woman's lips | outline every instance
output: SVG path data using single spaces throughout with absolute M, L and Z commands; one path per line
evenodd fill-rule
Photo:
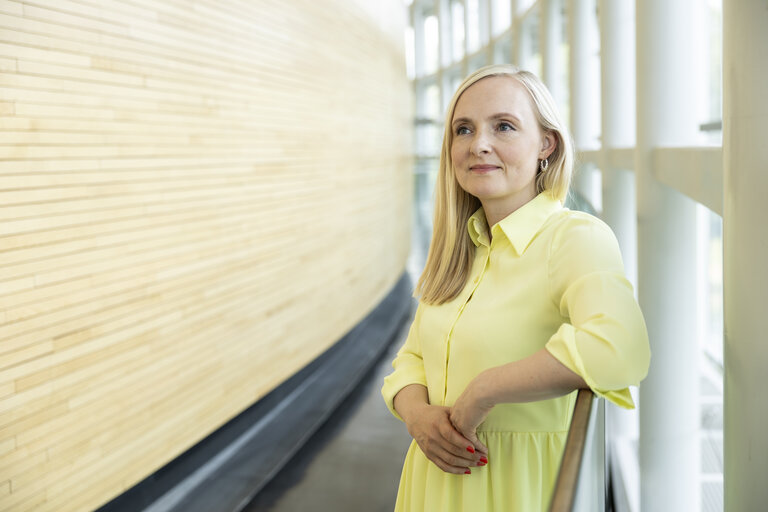
M 470 167 L 470 171 L 472 172 L 481 173 L 486 173 L 500 168 L 498 166 L 490 165 L 476 165 Z

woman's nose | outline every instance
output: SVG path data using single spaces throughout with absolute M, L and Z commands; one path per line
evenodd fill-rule
M 475 135 L 470 146 L 470 150 L 474 155 L 478 155 L 490 153 L 491 149 L 490 141 L 484 131 L 478 130 Z

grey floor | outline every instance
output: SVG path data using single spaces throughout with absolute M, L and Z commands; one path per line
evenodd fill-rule
M 411 438 L 404 425 L 390 414 L 381 397 L 380 390 L 383 379 L 391 370 L 391 361 L 407 335 L 415 309 L 415 301 L 410 317 L 379 361 L 349 397 L 279 474 L 244 508 L 244 512 L 391 512 L 394 507 L 401 469 Z M 424 184 L 427 174 L 417 174 L 412 222 L 411 247 L 407 268 L 412 281 L 416 282 L 426 259 L 431 228 L 431 189 Z
M 401 329 L 397 337 L 377 364 L 352 394 L 289 463 L 256 497 L 243 511 L 250 512 L 272 511 L 277 512 L 331 511 L 336 512 L 388 512 L 393 510 L 402 462 L 411 439 L 404 425 L 393 417 L 386 408 L 380 394 L 381 381 L 391 370 L 391 360 L 407 334 L 410 319 Z

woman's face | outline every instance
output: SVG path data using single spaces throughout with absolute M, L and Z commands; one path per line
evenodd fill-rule
M 553 134 L 542 131 L 536 118 L 530 95 L 523 85 L 514 78 L 505 76 L 494 76 L 482 79 L 466 89 L 457 102 L 451 126 L 453 137 L 450 150 L 456 179 L 463 190 L 479 199 L 487 211 L 490 207 L 495 210 L 510 213 L 537 196 L 535 180 L 539 160 L 547 157 L 554 149 L 555 139 Z

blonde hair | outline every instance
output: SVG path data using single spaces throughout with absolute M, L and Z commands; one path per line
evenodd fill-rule
M 557 110 L 556 105 L 549 91 L 537 76 L 512 65 L 491 65 L 479 69 L 465 79 L 459 87 L 451 100 L 447 111 L 435 195 L 433 232 L 426 264 L 413 293 L 423 302 L 430 304 L 441 304 L 455 298 L 464 287 L 468 278 L 474 254 L 475 247 L 467 231 L 467 221 L 480 206 L 479 200 L 461 188 L 456 180 L 451 157 L 451 148 L 454 133 L 451 127 L 456 105 L 463 92 L 480 80 L 494 76 L 508 76 L 517 80 L 529 93 L 533 103 L 534 111 L 542 131 L 552 133 L 556 139 L 556 147 L 548 158 L 549 165 L 545 173 L 538 170 L 536 178 L 537 193 L 547 192 L 555 199 L 564 202 L 569 188 L 573 170 L 574 154 L 572 139 Z

